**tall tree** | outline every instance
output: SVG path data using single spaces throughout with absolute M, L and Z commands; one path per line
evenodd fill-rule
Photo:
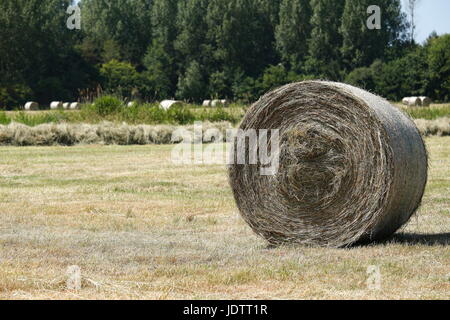
M 157 76 L 156 80 L 162 82 L 159 84 L 154 84 L 158 87 L 156 96 L 162 98 L 169 96 L 174 96 L 178 78 L 177 71 L 177 57 L 174 45 L 175 40 L 177 36 L 176 20 L 177 14 L 177 0 L 155 0 L 153 4 L 151 15 L 151 20 L 153 35 L 153 40 L 144 58 L 144 63 L 150 77 L 155 81 L 154 77 Z
M 401 11 L 400 0 L 346 0 L 340 31 L 343 39 L 343 44 L 341 50 L 346 67 L 351 70 L 363 66 L 368 66 L 377 58 L 383 59 L 387 49 L 395 43 L 401 37 L 405 30 L 405 16 Z M 369 29 L 367 25 L 367 20 L 369 16 L 366 11 L 370 5 L 376 5 L 380 7 L 381 11 L 381 29 Z
M 341 17 L 344 9 L 344 3 L 341 1 L 327 0 L 312 0 L 311 5 L 312 5 L 313 15 L 311 19 L 312 30 L 311 37 L 308 41 L 309 47 L 309 55 L 307 63 L 307 72 L 318 77 L 333 80 L 340 80 L 341 60 L 339 49 L 342 43 L 342 38 L 339 33 L 339 29 L 341 21 Z
M 31 89 L 36 99 L 43 103 L 47 103 L 51 99 L 68 99 L 74 96 L 78 88 L 88 81 L 85 71 L 86 67 L 80 57 L 74 49 L 79 34 L 78 30 L 68 30 L 67 21 L 69 17 L 66 13 L 66 9 L 73 2 L 68 0 L 50 0 L 46 1 L 34 0 L 1 0 L 0 5 L 0 75 L 0 86 L 9 86 L 13 84 L 21 84 Z
M 82 0 L 80 4 L 82 8 L 82 29 L 86 33 L 85 46 L 93 43 L 96 44 L 101 62 L 109 62 L 104 59 L 111 58 L 111 48 L 117 47 L 114 53 L 113 57 L 120 55 L 121 60 L 129 61 L 136 65 L 140 65 L 142 58 L 151 42 L 152 38 L 152 33 L 150 21 L 151 8 L 153 0 L 117 0 L 113 1 L 97 0 Z
M 306 56 L 308 52 L 308 41 L 311 31 L 311 27 L 310 23 L 312 12 L 309 0 L 283 0 L 280 5 L 279 20 L 279 24 L 276 28 L 276 44 L 283 61 L 291 65 L 293 69 L 301 70 Z
M 409 22 L 408 20 L 409 26 L 409 39 L 411 43 L 415 43 L 415 35 L 417 26 L 416 21 L 416 13 L 417 7 L 420 1 L 418 0 L 404 0 L 406 9 L 408 13 L 409 17 Z
M 209 0 L 207 19 L 208 31 L 208 42 L 210 42 L 214 50 L 213 54 L 218 67 L 218 72 L 227 68 L 237 71 L 241 70 L 250 76 L 257 76 L 262 73 L 266 65 L 272 63 L 276 56 L 273 46 L 273 30 L 271 26 L 270 17 L 260 5 L 260 0 Z

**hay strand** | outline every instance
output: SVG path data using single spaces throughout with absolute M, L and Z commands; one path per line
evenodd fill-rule
M 252 106 L 240 126 L 241 130 L 256 129 L 280 129 L 280 166 L 276 176 L 260 176 L 261 165 L 229 165 L 230 182 L 237 205 L 243 218 L 255 232 L 273 244 L 294 243 L 317 246 L 334 247 L 345 247 L 357 242 L 383 239 L 391 235 L 407 222 L 420 205 L 427 179 L 427 156 L 423 140 L 413 122 L 399 110 L 383 99 L 361 89 L 339 83 L 315 81 L 289 84 L 267 94 Z M 236 152 L 244 152 L 248 155 L 249 145 L 234 143 Z

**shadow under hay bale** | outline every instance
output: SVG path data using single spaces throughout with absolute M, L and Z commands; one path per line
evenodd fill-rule
M 381 98 L 358 88 L 338 83 L 315 81 L 308 81 L 284 86 L 265 95 L 251 107 L 240 126 L 242 130 L 278 129 L 280 137 L 280 168 L 274 176 L 263 176 L 259 173 L 262 165 L 234 164 L 229 166 L 230 182 L 237 205 L 244 219 L 256 233 L 275 245 L 289 243 L 329 247 L 345 247 L 361 241 L 375 241 L 389 237 L 408 221 L 420 205 L 427 180 L 428 159 L 423 140 L 414 123 L 399 110 Z M 235 141 L 235 153 L 249 154 L 250 145 L 239 144 Z

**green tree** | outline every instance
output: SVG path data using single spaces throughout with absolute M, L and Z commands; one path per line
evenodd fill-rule
M 260 6 L 260 0 L 210 0 L 206 19 L 208 27 L 207 40 L 211 47 L 215 67 L 213 71 L 225 71 L 226 67 L 234 71 L 232 72 L 227 72 L 230 76 L 241 70 L 246 74 L 250 76 L 259 76 L 263 71 L 266 66 L 276 60 L 276 53 L 273 46 L 274 38 L 274 34 L 270 19 L 270 15 L 265 10 L 264 6 Z
M 316 75 L 316 77 L 325 78 L 332 80 L 340 80 L 341 62 L 341 57 L 339 49 L 342 44 L 342 38 L 339 32 L 339 28 L 344 8 L 344 2 L 331 0 L 312 0 L 311 4 L 313 12 L 311 20 L 312 30 L 311 37 L 308 41 L 309 47 L 309 54 L 307 64 L 307 68 L 308 73 Z
M 82 29 L 86 35 L 84 40 L 97 46 L 96 51 L 101 53 L 99 59 L 103 62 L 108 62 L 110 57 L 111 44 L 117 46 L 115 56 L 117 59 L 129 61 L 136 65 L 140 64 L 143 56 L 152 39 L 152 33 L 150 19 L 152 1 L 146 0 L 117 0 L 113 1 L 95 0 L 82 0 L 80 4 L 82 8 Z M 120 56 L 117 58 L 117 51 Z M 90 48 L 86 44 L 85 48 Z M 105 59 L 101 59 L 103 55 Z
M 428 49 L 429 78 L 429 82 L 428 93 L 435 98 L 442 101 L 450 101 L 450 34 L 446 34 L 442 36 L 430 39 Z
M 104 80 L 104 88 L 107 92 L 124 97 L 131 97 L 133 89 L 137 86 L 138 82 L 138 74 L 134 67 L 129 63 L 124 62 L 120 62 L 116 60 L 111 60 L 109 63 L 103 64 L 100 70 L 101 75 Z
M 341 49 L 344 63 L 348 70 L 352 70 L 359 67 L 368 66 L 376 59 L 384 59 L 387 49 L 405 36 L 405 16 L 401 11 L 401 7 L 400 0 L 346 0 L 340 30 L 343 41 Z M 372 30 L 367 27 L 367 20 L 369 16 L 367 10 L 370 5 L 376 5 L 380 7 L 381 11 L 381 29 L 376 29 Z
M 173 96 L 171 74 L 169 73 L 172 69 L 172 62 L 173 60 L 164 49 L 163 44 L 154 39 L 152 46 L 151 44 L 143 60 L 143 63 L 146 69 L 143 73 L 143 76 L 145 84 L 145 89 L 144 96 L 147 98 L 152 100 L 157 99 L 165 99 L 171 96 Z
M 308 52 L 308 39 L 310 38 L 311 30 L 310 22 L 312 13 L 309 0 L 283 0 L 280 5 L 279 20 L 279 24 L 276 28 L 276 44 L 279 52 L 284 62 L 288 63 L 295 70 L 301 70 L 306 56 Z
M 185 74 L 180 77 L 178 84 L 177 97 L 189 101 L 196 102 L 200 102 L 204 97 L 204 93 L 206 85 L 201 69 L 200 65 L 194 60 L 189 66 Z
M 29 96 L 44 104 L 54 99 L 63 100 L 72 98 L 77 94 L 77 89 L 89 80 L 90 69 L 82 60 L 75 48 L 80 32 L 67 29 L 67 18 L 66 9 L 72 2 L 68 0 L 50 0 L 46 1 L 34 0 L 1 0 L 0 5 L 0 73 L 0 87 L 8 88 L 16 86 L 28 88 L 34 93 Z

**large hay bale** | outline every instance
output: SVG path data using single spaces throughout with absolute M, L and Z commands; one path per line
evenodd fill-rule
M 25 110 L 29 111 L 34 110 L 38 110 L 39 108 L 39 104 L 35 102 L 27 102 L 24 107 Z
M 362 241 L 371 241 L 383 239 L 391 235 L 407 222 L 420 205 L 427 179 L 427 153 L 421 136 L 413 122 L 398 109 L 385 100 L 361 89 L 339 83 L 315 81 L 308 81 L 284 86 L 267 94 L 252 106 L 241 124 L 240 130 L 279 129 L 279 169 L 274 176 L 262 176 L 260 170 L 263 165 L 233 164 L 229 166 L 230 183 L 239 209 L 243 218 L 257 234 L 264 237 L 272 244 L 293 243 L 331 247 L 344 247 Z M 235 154 L 249 154 L 250 143 L 240 144 L 234 141 Z
M 53 101 L 55 102 L 51 102 L 50 107 L 50 109 L 54 110 L 63 108 L 64 104 L 62 102 L 58 101 Z
M 171 108 L 175 106 L 182 106 L 183 104 L 183 102 L 174 100 L 165 100 L 160 103 L 160 107 L 165 110 L 169 110 Z
M 421 101 L 421 106 L 425 107 L 429 107 L 431 105 L 432 101 L 429 97 L 423 96 L 419 97 L 419 98 Z

